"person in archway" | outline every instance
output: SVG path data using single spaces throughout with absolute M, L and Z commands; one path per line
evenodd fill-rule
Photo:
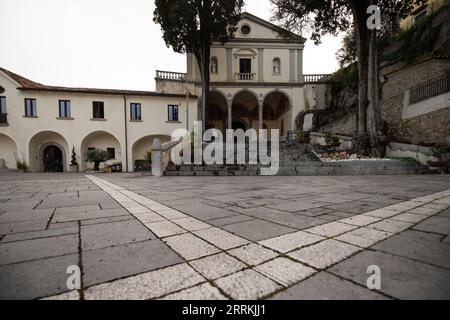
M 46 173 L 50 172 L 50 160 L 51 162 L 50 158 L 48 154 L 45 154 L 44 161 L 44 172 Z

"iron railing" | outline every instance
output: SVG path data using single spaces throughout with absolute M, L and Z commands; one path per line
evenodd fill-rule
M 170 80 L 174 80 L 183 81 L 186 79 L 186 73 L 180 73 L 176 72 L 164 71 L 157 70 L 156 73 L 156 79 Z
M 444 75 L 419 85 L 410 90 L 410 105 L 412 105 L 446 93 L 450 91 L 450 69 Z

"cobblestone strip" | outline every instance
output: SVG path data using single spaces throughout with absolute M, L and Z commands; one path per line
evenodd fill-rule
M 342 261 L 359 252 L 401 232 L 450 207 L 450 190 L 440 192 L 337 221 L 255 243 L 198 220 L 185 214 L 97 177 L 88 176 L 88 178 L 118 202 L 183 258 L 187 261 L 182 264 L 95 286 L 84 291 L 85 299 L 228 299 L 257 299 L 269 297 L 278 292 Z

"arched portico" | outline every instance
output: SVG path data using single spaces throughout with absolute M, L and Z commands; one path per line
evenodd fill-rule
M 251 128 L 256 129 L 260 128 L 259 119 L 259 101 L 257 95 L 253 92 L 249 90 L 241 90 L 236 93 L 232 98 L 231 109 L 229 115 L 228 114 L 227 127 L 229 129 L 243 129 L 241 124 L 245 124 L 247 130 Z
M 277 89 L 266 94 L 263 99 L 263 123 L 266 125 L 268 130 L 280 130 L 280 136 L 285 136 L 290 129 L 289 125 L 291 122 L 292 105 L 290 96 L 286 93 Z
M 6 169 L 16 169 L 17 167 L 17 145 L 15 141 L 10 137 L 6 134 L 0 133 L 0 168 L 4 167 Z
M 132 148 L 132 157 L 133 171 L 150 171 L 151 168 L 150 163 L 147 162 L 148 155 L 147 154 L 151 152 L 154 139 L 159 138 L 162 144 L 171 141 L 171 137 L 167 135 L 149 135 L 139 139 L 133 143 Z
M 91 149 L 98 149 L 108 151 L 110 160 L 115 160 L 122 161 L 122 166 L 125 170 L 125 162 L 122 156 L 122 149 L 119 141 L 113 134 L 103 131 L 97 131 L 89 134 L 82 140 L 81 147 L 81 171 L 91 170 L 94 168 L 94 164 L 88 162 L 86 156 L 87 152 Z
M 43 131 L 35 134 L 29 141 L 29 167 L 32 172 L 42 172 L 46 170 L 54 172 L 63 172 L 67 171 L 68 163 L 67 161 L 68 157 L 69 146 L 65 138 L 59 133 L 52 131 Z

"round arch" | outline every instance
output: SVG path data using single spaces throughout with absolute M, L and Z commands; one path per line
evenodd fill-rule
M 67 171 L 69 146 L 66 139 L 61 134 L 54 131 L 42 131 L 35 134 L 30 140 L 28 145 L 29 147 L 29 162 L 30 170 L 34 172 L 43 172 L 46 166 L 44 162 L 50 161 L 52 166 L 61 168 L 55 171 Z M 58 157 L 53 159 L 45 160 L 47 156 L 52 156 L 48 154 L 43 154 L 48 151 L 49 147 L 54 147 L 58 154 Z M 58 164 L 53 165 L 53 161 Z
M 171 136 L 165 135 L 150 135 L 139 138 L 135 141 L 132 146 L 132 159 L 133 171 L 137 172 L 144 171 L 150 171 L 151 167 L 147 161 L 147 153 L 151 152 L 154 139 L 159 138 L 162 144 L 171 141 Z
M 255 109 L 258 110 L 259 102 L 258 97 L 256 93 L 252 91 L 247 89 L 237 91 L 233 96 L 232 101 L 232 127 L 236 127 L 233 123 L 241 122 L 246 124 L 246 129 L 258 129 L 259 125 L 258 112 L 255 113 Z
M 276 129 L 280 130 L 280 136 L 285 136 L 290 129 L 290 125 L 292 117 L 292 99 L 290 95 L 286 92 L 278 89 L 276 89 L 266 93 L 263 98 L 263 121 L 267 126 L 269 130 Z
M 16 169 L 17 167 L 17 144 L 13 138 L 5 134 L 1 133 L 0 134 L 0 168 L 12 169 Z
M 110 155 L 110 160 L 117 160 L 122 161 L 122 167 L 125 168 L 125 164 L 123 160 L 122 153 L 122 148 L 120 143 L 118 139 L 112 134 L 108 132 L 104 131 L 97 131 L 89 133 L 86 137 L 84 137 L 81 143 L 81 171 L 91 170 L 94 168 L 94 164 L 87 162 L 86 155 L 89 149 L 99 149 L 108 151 Z

